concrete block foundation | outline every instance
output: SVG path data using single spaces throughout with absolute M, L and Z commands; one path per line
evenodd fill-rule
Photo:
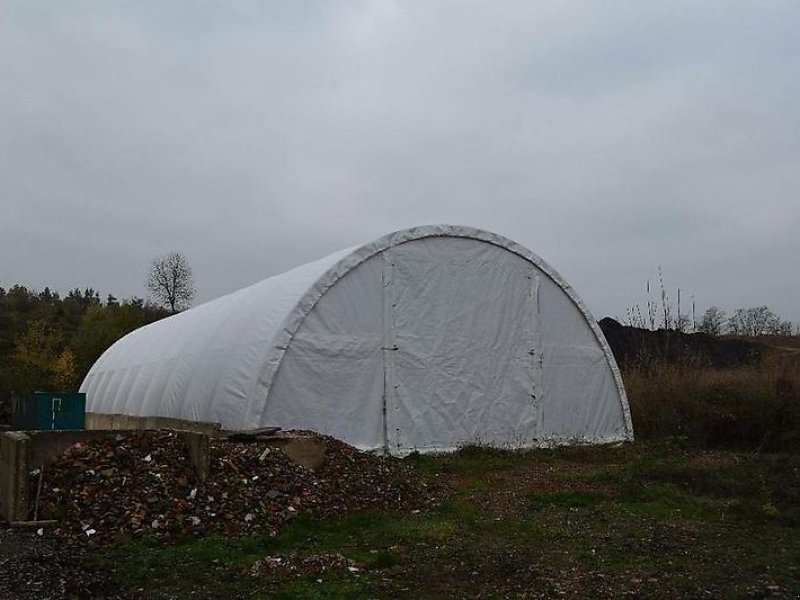
M 91 430 L 150 430 L 167 429 L 177 431 L 190 431 L 202 433 L 213 436 L 217 435 L 221 429 L 220 423 L 209 423 L 164 417 L 144 417 L 120 414 L 109 414 L 86 412 L 86 429 Z
M 0 435 L 0 518 L 10 522 L 25 519 L 28 511 L 28 491 L 29 465 L 28 458 L 30 437 L 20 432 L 5 432 Z

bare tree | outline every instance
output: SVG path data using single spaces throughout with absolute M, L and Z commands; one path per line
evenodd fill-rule
M 727 319 L 725 311 L 716 306 L 713 306 L 706 310 L 704 314 L 698 329 L 702 332 L 713 335 L 719 335 L 724 332 Z
M 157 302 L 166 307 L 174 314 L 188 307 L 194 298 L 196 290 L 192 270 L 184 256 L 177 251 L 158 258 L 154 260 L 151 266 L 147 283 L 147 287 Z
M 728 327 L 730 332 L 734 334 L 755 337 L 769 333 L 775 330 L 780 324 L 780 319 L 766 306 L 761 306 L 745 309 L 743 308 L 737 309 L 734 313 L 728 320 Z
M 774 335 L 788 336 L 792 336 L 793 332 L 793 325 L 792 321 L 783 321 L 779 320 L 773 323 L 773 330 L 770 332 Z

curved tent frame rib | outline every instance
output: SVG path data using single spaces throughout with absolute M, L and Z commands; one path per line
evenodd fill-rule
M 357 248 L 339 260 L 322 275 L 303 295 L 277 332 L 272 344 L 276 352 L 267 360 L 265 369 L 250 391 L 245 421 L 252 423 L 261 423 L 271 387 L 289 344 L 303 322 L 326 291 L 348 273 L 373 256 L 403 243 L 433 237 L 455 237 L 472 239 L 492 244 L 518 255 L 533 264 L 546 275 L 563 291 L 579 310 L 603 350 L 608 365 L 612 372 L 622 407 L 626 437 L 631 440 L 633 431 L 629 405 L 620 372 L 607 341 L 596 321 L 575 291 L 553 267 L 527 248 L 500 235 L 470 227 L 446 225 L 428 225 L 397 231 L 386 235 L 375 241 Z M 256 402 L 255 391 L 259 385 L 264 387 L 264 393 L 260 396 L 261 406 Z

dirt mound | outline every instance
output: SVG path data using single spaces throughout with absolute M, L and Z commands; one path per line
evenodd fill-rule
M 703 333 L 685 333 L 674 330 L 659 330 L 653 331 L 623 325 L 608 317 L 601 320 L 599 324 L 620 367 L 645 366 L 651 362 L 689 363 L 716 368 L 725 368 L 757 364 L 765 354 L 767 347 L 761 344 L 747 340 L 731 338 L 720 338 Z
M 410 465 L 398 459 L 367 454 L 331 438 L 325 438 L 326 463 L 314 472 L 292 462 L 283 451 L 262 443 L 241 444 L 223 440 L 212 440 L 209 477 L 203 482 L 198 482 L 178 434 L 162 432 L 134 432 L 78 444 L 46 469 L 42 481 L 39 518 L 60 520 L 53 533 L 59 537 L 101 544 L 132 536 L 146 536 L 169 540 L 181 537 L 213 533 L 240 535 L 257 532 L 275 532 L 297 515 L 335 516 L 359 509 L 392 510 L 423 509 L 436 502 L 436 493 L 424 484 Z M 39 484 L 36 474 L 31 481 L 33 495 Z

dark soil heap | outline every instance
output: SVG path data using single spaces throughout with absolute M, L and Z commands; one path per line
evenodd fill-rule
M 716 368 L 726 368 L 757 364 L 766 349 L 764 345 L 747 340 L 735 338 L 721 338 L 702 333 L 685 333 L 680 331 L 660 329 L 655 331 L 622 325 L 613 319 L 607 317 L 599 321 L 599 325 L 611 348 L 617 363 L 622 367 L 642 367 L 654 362 L 689 363 Z
M 105 544 L 129 537 L 146 536 L 165 540 L 216 533 L 232 535 L 277 531 L 288 521 L 300 515 L 335 516 L 362 509 L 407 511 L 429 507 L 436 502 L 437 493 L 427 487 L 408 464 L 398 459 L 367 454 L 332 438 L 325 438 L 326 460 L 315 472 L 293 463 L 284 452 L 263 443 L 244 444 L 212 439 L 210 473 L 205 482 L 197 481 L 181 439 L 174 432 L 149 432 L 128 433 L 76 445 L 57 461 L 45 469 L 39 501 L 39 518 L 60 520 L 53 532 L 59 537 L 96 544 Z M 38 485 L 38 476 L 31 480 L 33 499 Z

